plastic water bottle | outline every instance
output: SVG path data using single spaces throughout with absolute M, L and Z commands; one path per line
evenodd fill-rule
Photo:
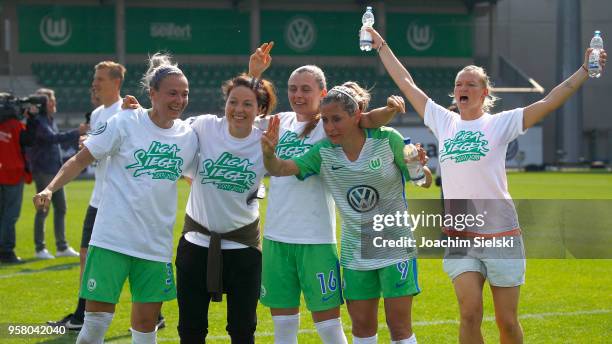
M 423 167 L 420 162 L 418 156 L 418 150 L 416 146 L 412 144 L 410 138 L 406 138 L 404 141 L 405 145 L 403 151 L 404 158 L 406 162 L 405 164 L 407 168 L 412 182 L 418 186 L 420 186 L 426 183 L 426 177 L 424 172 Z
M 599 61 L 600 53 L 603 48 L 603 40 L 601 36 L 601 32 L 598 30 L 594 32 L 594 35 L 591 41 L 590 46 L 593 50 L 589 56 L 588 63 L 588 73 L 591 78 L 599 78 L 601 75 L 601 67 Z
M 367 6 L 366 11 L 362 17 L 362 25 L 360 33 L 360 41 L 359 39 L 360 46 L 361 51 L 371 51 L 373 42 L 371 34 L 365 28 L 372 28 L 375 21 L 371 6 Z

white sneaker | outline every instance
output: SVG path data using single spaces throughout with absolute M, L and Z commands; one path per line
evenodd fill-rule
M 59 257 L 79 257 L 80 255 L 79 253 L 75 251 L 72 247 L 67 247 L 65 250 L 59 251 L 56 252 L 56 256 Z
M 53 259 L 55 258 L 52 254 L 51 255 L 47 249 L 42 249 L 44 250 L 37 251 L 35 255 L 36 258 L 41 259 Z

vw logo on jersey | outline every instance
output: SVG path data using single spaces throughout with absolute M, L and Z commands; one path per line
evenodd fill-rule
M 434 34 L 431 26 L 427 25 L 419 25 L 416 21 L 411 23 L 408 27 L 406 35 L 409 45 L 414 49 L 418 51 L 423 51 L 429 49 L 432 45 L 434 41 Z
M 315 26 L 310 19 L 303 17 L 297 17 L 288 22 L 285 32 L 285 39 L 290 48 L 296 51 L 301 52 L 309 50 L 314 44 L 316 40 L 316 31 Z
M 367 212 L 373 209 L 377 204 L 379 200 L 379 195 L 376 189 L 370 186 L 366 185 L 359 185 L 350 189 L 347 194 L 347 200 L 349 204 L 355 211 L 360 212 Z
M 46 43 L 52 46 L 60 46 L 66 43 L 70 39 L 71 35 L 71 26 L 70 21 L 63 17 L 56 17 L 50 14 L 42 18 L 39 27 L 39 31 L 42 39 Z

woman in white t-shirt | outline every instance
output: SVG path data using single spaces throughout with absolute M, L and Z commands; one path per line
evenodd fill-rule
M 324 344 L 334 344 L 347 343 L 340 319 L 340 306 L 344 301 L 339 287 L 341 283 L 336 243 L 336 223 L 334 202 L 331 195 L 324 186 L 319 176 L 314 176 L 303 181 L 290 177 L 270 177 L 270 186 L 264 231 L 262 285 L 260 301 L 270 308 L 274 325 L 275 341 L 281 343 L 297 343 L 297 335 L 299 328 L 299 317 L 300 297 L 303 292 L 307 307 L 311 312 L 318 333 Z M 293 111 L 277 113 L 280 120 L 280 141 L 276 152 L 282 160 L 304 155 L 314 144 L 326 138 L 320 118 L 320 102 L 327 93 L 325 74 L 318 66 L 306 65 L 293 70 L 288 80 L 288 99 Z M 362 114 L 360 126 L 376 128 L 388 123 L 396 113 L 405 111 L 403 99 L 397 96 L 390 96 L 387 101 L 387 106 Z M 264 43 L 250 58 L 249 73 L 258 77 L 268 68 L 271 62 L 270 51 L 274 43 Z M 261 126 L 265 129 L 268 121 L 260 121 Z
M 482 226 L 467 229 L 453 228 L 444 229 L 451 238 L 468 237 L 473 241 L 506 239 L 513 244 L 508 248 L 487 248 L 479 250 L 466 250 L 450 249 L 445 253 L 444 268 L 453 281 L 461 316 L 459 338 L 461 343 L 483 343 L 480 327 L 483 313 L 482 292 L 485 280 L 489 281 L 492 293 L 500 339 L 504 343 L 523 343 L 523 334 L 518 319 L 519 286 L 524 284 L 525 262 L 523 243 L 517 216 L 508 190 L 505 169 L 505 155 L 508 143 L 558 108 L 589 78 L 586 66 L 591 49 L 587 49 L 584 64 L 571 76 L 541 100 L 525 107 L 490 115 L 489 111 L 495 99 L 491 94 L 489 78 L 481 67 L 467 66 L 458 73 L 455 79 L 454 98 L 459 110 L 458 115 L 433 102 L 414 82 L 411 76 L 395 56 L 388 45 L 374 29 L 367 29 L 373 35 L 373 45 L 390 75 L 420 116 L 438 139 L 440 162 L 445 201 L 460 209 L 477 209 L 480 214 L 487 214 L 486 209 L 490 210 Z M 602 52 L 600 60 L 601 66 L 605 65 L 607 54 Z
M 34 196 L 34 205 L 40 209 L 47 209 L 53 192 L 78 176 L 80 172 L 94 161 L 108 158 L 103 193 L 93 230 L 80 292 L 86 303 L 85 321 L 76 343 L 101 343 L 110 324 L 125 280 L 129 278 L 132 297 L 132 340 L 136 343 L 156 343 L 156 324 L 162 303 L 177 297 L 171 262 L 173 243 L 172 231 L 176 216 L 177 192 L 176 182 L 195 160 L 198 147 L 197 136 L 188 124 L 179 119 L 188 102 L 188 82 L 182 71 L 170 59 L 169 55 L 155 54 L 150 59 L 150 66 L 143 79 L 143 84 L 149 92 L 152 108 L 148 110 L 142 108 L 123 111 L 96 129 L 84 143 L 84 148 L 66 163 L 45 190 Z
M 261 247 L 259 231 L 259 220 L 258 193 L 261 181 L 266 172 L 259 143 L 263 131 L 253 126 L 258 114 L 269 115 L 276 103 L 276 96 L 270 82 L 241 74 L 222 85 L 226 101 L 224 118 L 213 115 L 202 115 L 190 119 L 191 126 L 199 137 L 199 157 L 196 171 L 190 171 L 192 183 L 186 210 L 184 233 L 178 245 L 176 261 L 179 316 L 178 332 L 182 343 L 204 343 L 208 332 L 208 309 L 211 301 L 221 301 L 222 293 L 227 295 L 227 331 L 233 343 L 253 343 L 257 323 L 256 310 L 261 286 Z

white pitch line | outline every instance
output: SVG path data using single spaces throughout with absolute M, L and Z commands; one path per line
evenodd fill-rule
M 528 314 L 519 315 L 519 319 L 538 319 L 554 317 L 563 317 L 587 315 L 607 314 L 612 313 L 612 309 L 602 309 L 598 310 L 588 310 L 569 312 L 552 312 Z M 451 324 L 458 325 L 460 321 L 452 319 L 446 319 L 448 320 L 418 321 L 412 323 L 413 327 L 422 327 Z M 229 336 L 225 335 L 217 335 L 213 336 L 206 336 L 207 340 L 230 340 Z M 275 334 L 272 332 L 256 332 L 255 337 L 271 337 Z M 177 342 L 180 338 L 161 338 L 157 337 L 157 342 Z M 310 334 L 318 332 L 314 329 L 302 329 L 298 331 L 301 334 Z M 483 318 L 483 322 L 491 322 L 496 320 L 493 316 L 488 316 Z M 387 327 L 386 323 L 379 323 L 378 325 L 380 330 L 386 331 Z M 343 324 L 345 329 L 350 328 L 350 324 Z

